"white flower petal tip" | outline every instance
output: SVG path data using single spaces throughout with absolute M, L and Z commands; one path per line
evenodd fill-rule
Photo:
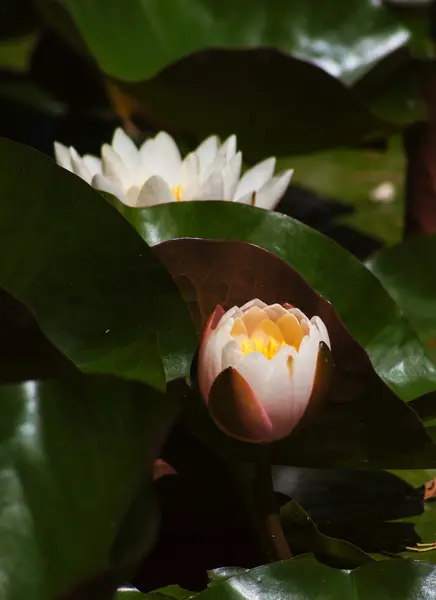
M 386 204 L 391 203 L 395 200 L 396 194 L 396 186 L 391 182 L 387 181 L 380 184 L 371 190 L 370 195 L 370 200 L 375 203 L 381 203 Z
M 67 147 L 60 143 L 55 141 L 54 144 L 54 153 L 55 159 L 58 165 L 72 172 L 72 167 L 70 151 Z
M 145 141 L 139 149 L 123 129 L 118 128 L 114 131 L 111 144 L 103 144 L 100 157 L 89 155 L 79 156 L 75 149 L 55 142 L 54 147 L 55 160 L 59 165 L 80 177 L 95 188 L 107 191 L 107 186 L 125 205 L 143 207 L 175 201 L 204 200 L 220 200 L 236 202 L 273 210 L 285 192 L 291 178 L 292 170 L 274 176 L 276 161 L 274 157 L 267 158 L 250 169 L 241 177 L 242 153 L 237 151 L 237 135 L 231 135 L 221 144 L 217 136 L 213 135 L 207 138 L 182 161 L 178 146 L 172 136 L 163 131 Z M 161 185 L 159 195 L 150 189 L 149 181 L 157 177 L 166 184 L 165 192 Z M 96 182 L 102 183 L 104 177 L 104 188 L 100 188 Z M 171 200 L 167 192 L 167 187 L 171 195 Z
M 227 434 L 240 440 L 253 443 L 268 443 L 284 438 L 323 400 L 328 390 L 332 367 L 331 347 L 327 328 L 319 317 L 308 318 L 302 312 L 288 304 L 267 305 L 257 298 L 240 307 L 234 307 L 227 312 L 219 305 L 213 311 L 204 329 L 200 345 L 198 364 L 198 377 L 200 391 L 217 426 Z

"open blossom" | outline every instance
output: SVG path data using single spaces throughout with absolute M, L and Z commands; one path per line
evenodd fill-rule
M 316 383 L 318 393 L 326 394 L 327 382 L 324 377 L 319 378 L 318 368 L 330 360 L 330 339 L 323 321 L 316 316 L 309 320 L 300 310 L 289 305 L 267 305 L 256 298 L 241 307 L 234 307 L 225 313 L 221 305 L 215 308 L 205 328 L 199 353 L 198 374 L 200 391 L 217 425 L 229 435 L 249 442 L 270 442 L 287 436 L 301 420 L 313 395 Z
M 273 210 L 288 187 L 292 173 L 291 169 L 274 176 L 276 159 L 272 157 L 260 162 L 241 176 L 242 154 L 236 147 L 236 136 L 232 135 L 221 145 L 217 136 L 209 137 L 183 159 L 174 139 L 165 132 L 160 132 L 153 138 L 148 139 L 138 148 L 122 129 L 117 128 L 111 144 L 102 145 L 101 158 L 89 155 L 80 157 L 74 148 L 68 148 L 55 141 L 55 157 L 58 164 L 79 176 L 95 188 L 116 195 L 125 205 L 141 207 L 184 200 L 227 200 Z

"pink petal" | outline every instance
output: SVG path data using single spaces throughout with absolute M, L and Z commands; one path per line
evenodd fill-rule
M 203 330 L 199 348 L 198 363 L 198 378 L 200 391 L 207 404 L 210 389 L 215 378 L 219 372 L 220 367 L 214 345 L 210 343 L 210 337 L 224 313 L 224 309 L 218 304 L 214 309 L 209 317 Z

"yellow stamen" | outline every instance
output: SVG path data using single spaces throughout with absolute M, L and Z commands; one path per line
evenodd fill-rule
M 173 186 L 171 190 L 171 194 L 175 197 L 176 201 L 181 201 L 185 192 L 184 188 L 182 184 L 178 184 L 177 186 Z
M 241 343 L 241 351 L 244 356 L 251 352 L 256 351 L 260 352 L 269 360 L 273 358 L 282 347 L 286 345 L 284 341 L 279 341 L 272 337 L 271 336 L 267 342 L 262 338 L 248 338 L 244 339 Z

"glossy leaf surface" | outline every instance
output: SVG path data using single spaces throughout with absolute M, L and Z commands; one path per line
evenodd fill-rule
M 148 79 L 168 65 L 191 53 L 210 47 L 240 49 L 266 46 L 275 48 L 283 52 L 314 63 L 333 75 L 352 83 L 384 56 L 403 46 L 409 38 L 409 31 L 397 22 L 383 5 L 369 0 L 336 3 L 334 21 L 327 6 L 311 7 L 301 0 L 291 3 L 279 0 L 272 5 L 266 0 L 242 0 L 236 5 L 230 1 L 204 0 L 177 2 L 173 0 L 163 3 L 158 0 L 133 0 L 121 10 L 117 0 L 101 0 L 90 3 L 85 0 L 67 0 L 62 3 L 75 22 L 96 59 L 107 73 L 128 80 Z
M 228 202 L 189 202 L 163 205 L 146 209 L 130 209 L 124 210 L 127 219 L 131 222 L 150 245 L 174 238 L 191 237 L 247 241 L 267 249 L 283 259 L 309 283 L 317 292 L 330 301 L 347 329 L 368 354 L 375 369 L 382 379 L 404 400 L 409 400 L 436 389 L 436 368 L 427 356 L 425 349 L 395 303 L 379 282 L 359 261 L 326 237 L 294 220 L 283 215 Z
M 42 154 L 6 140 L 0 140 L 0 252 L 9 258 L 0 265 L 0 285 L 27 305 L 34 313 L 44 333 L 74 364 L 84 371 L 119 375 L 129 379 L 137 379 L 160 387 L 164 386 L 164 370 L 168 380 L 187 374 L 196 345 L 196 341 L 189 314 L 172 281 L 148 247 L 125 221 L 85 182 L 56 165 Z
M 397 600 L 409 600 L 414 597 L 424 600 L 431 600 L 435 598 L 434 584 L 436 568 L 423 562 L 395 560 L 373 562 L 351 571 L 341 571 L 319 564 L 311 558 L 305 557 L 271 564 L 253 569 L 244 574 L 233 577 L 198 594 L 198 600 L 234 600 L 260 597 L 264 600 L 275 600 L 279 598 L 286 598 L 290 600 L 329 600 L 333 597 L 337 600 L 380 600 L 391 597 Z
M 91 375 L 42 382 L 32 381 L 0 387 L 0 402 L 2 414 L 0 433 L 1 458 L 0 462 L 1 516 L 0 554 L 3 574 L 2 597 L 6 600 L 47 600 L 67 593 L 88 581 L 109 574 L 111 570 L 132 565 L 153 543 L 157 525 L 156 506 L 151 488 L 143 495 L 141 548 L 130 546 L 114 553 L 134 499 L 142 482 L 151 479 L 152 466 L 168 428 L 175 414 L 175 406 L 170 400 L 142 384 L 124 382 L 118 379 Z
M 378 278 L 394 300 L 402 309 L 422 340 L 426 345 L 431 356 L 436 360 L 436 312 L 435 308 L 436 290 L 436 264 L 433 258 L 436 254 L 436 235 L 427 235 L 410 239 L 392 248 L 385 249 L 377 254 L 368 264 L 369 268 Z
M 335 466 L 427 467 L 436 460 L 435 447 L 430 441 L 423 426 L 412 410 L 397 397 L 376 374 L 366 353 L 352 337 L 338 317 L 331 304 L 313 290 L 308 283 L 285 262 L 265 249 L 247 243 L 193 239 L 178 239 L 159 244 L 154 250 L 177 284 L 190 309 L 199 332 L 201 332 L 213 308 L 219 303 L 226 310 L 258 297 L 268 304 L 289 302 L 303 311 L 308 317 L 319 316 L 326 325 L 330 338 L 334 365 L 331 385 L 324 402 L 317 406 L 310 405 L 301 421 L 288 438 L 271 446 L 275 463 L 316 467 Z M 208 410 L 193 399 L 189 405 L 192 410 L 192 426 L 197 435 L 213 447 L 230 452 L 231 441 L 213 425 Z M 227 403 L 229 390 L 214 384 L 209 401 L 217 408 Z M 238 456 L 256 456 L 256 444 L 235 444 Z M 390 432 L 387 446 L 386 430 Z M 317 385 L 324 382 L 317 378 Z

